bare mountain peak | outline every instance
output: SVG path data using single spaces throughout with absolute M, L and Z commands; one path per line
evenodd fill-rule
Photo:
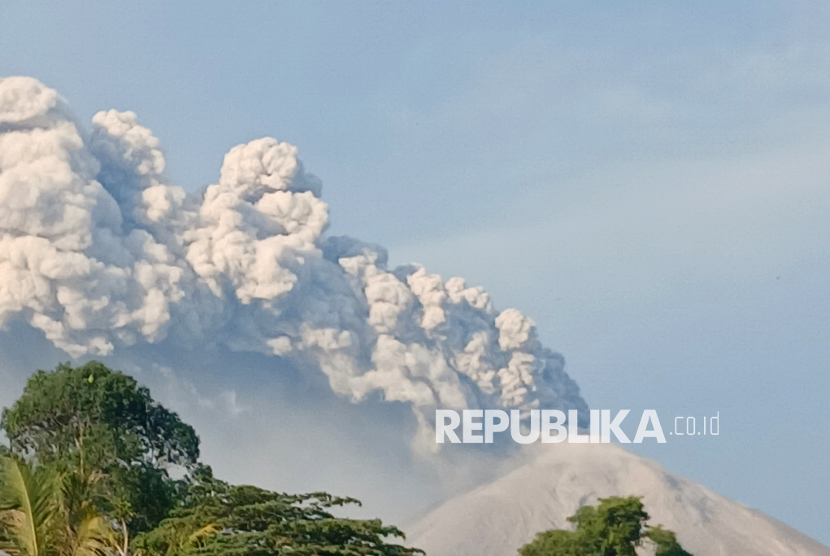
M 411 543 L 426 550 L 428 556 L 515 556 L 519 547 L 533 539 L 536 533 L 553 528 L 568 527 L 566 519 L 582 505 L 595 503 L 599 497 L 641 495 L 654 524 L 660 524 L 676 532 L 682 545 L 697 556 L 830 556 L 830 549 L 778 521 L 671 472 L 655 462 L 631 453 L 614 444 L 565 444 L 554 446 L 540 446 L 525 464 L 490 483 L 448 501 L 409 529 Z

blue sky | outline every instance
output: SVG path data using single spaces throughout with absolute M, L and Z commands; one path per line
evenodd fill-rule
M 111 3 L 6 3 L 0 9 L 0 75 L 32 75 L 63 94 L 83 122 L 102 109 L 134 110 L 165 146 L 170 180 L 193 190 L 216 180 L 223 154 L 233 145 L 265 135 L 297 144 L 306 167 L 322 178 L 335 232 L 387 245 L 394 263 L 417 261 L 446 277 L 460 275 L 490 291 L 499 308 L 517 307 L 536 320 L 543 341 L 566 355 L 569 372 L 594 408 L 658 408 L 662 417 L 721 414 L 721 436 L 642 447 L 639 451 L 727 496 L 762 510 L 830 545 L 828 489 L 830 312 L 830 71 L 829 8 L 821 2 L 646 2 L 630 7 L 615 3 L 389 3 L 143 3 L 123 8 Z

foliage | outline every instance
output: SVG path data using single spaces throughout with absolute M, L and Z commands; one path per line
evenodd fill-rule
M 692 556 L 679 545 L 674 533 L 659 526 L 653 528 L 647 524 L 649 518 L 639 497 L 611 497 L 599 500 L 599 506 L 584 506 L 567 520 L 575 525 L 574 531 L 556 530 L 539 533 L 534 540 L 519 550 L 519 556 L 635 556 L 637 548 L 648 542 L 655 547 L 657 556 Z
M 199 440 L 192 428 L 151 398 L 150 392 L 128 376 L 93 362 L 80 367 L 62 365 L 52 372 L 38 371 L 27 383 L 22 397 L 9 409 L 4 409 L 0 423 L 9 441 L 9 447 L 0 446 L 0 548 L 13 556 L 176 556 L 203 555 L 264 556 L 287 554 L 299 556 L 407 556 L 423 553 L 388 541 L 404 534 L 378 520 L 354 520 L 334 516 L 335 509 L 360 502 L 323 493 L 296 495 L 275 493 L 251 486 L 233 486 L 214 478 L 210 468 L 199 463 Z M 184 479 L 173 480 L 169 471 L 176 466 L 185 470 Z
M 175 414 L 153 400 L 148 389 L 139 386 L 132 377 L 110 370 L 98 361 L 77 367 L 62 364 L 53 372 L 39 371 L 29 379 L 22 397 L 10 408 L 3 411 L 0 425 L 9 439 L 11 451 L 16 455 L 56 466 L 62 473 L 76 472 L 83 477 L 97 472 L 107 479 L 100 490 L 107 494 L 97 502 L 105 506 L 130 508 L 130 527 L 135 531 L 149 530 L 160 522 L 174 506 L 178 484 L 170 478 L 169 469 L 178 466 L 188 470 L 196 465 L 199 455 L 199 441 L 195 431 Z
M 43 556 L 49 553 L 47 547 L 53 545 L 56 536 L 59 509 L 58 496 L 60 489 L 57 475 L 47 468 L 41 468 L 34 472 L 29 466 L 5 456 L 0 463 L 0 521 L 2 528 L 2 549 L 11 554 L 19 554 L 23 556 Z
M 681 547 L 677 540 L 674 532 L 664 529 L 660 525 L 650 529 L 648 533 L 649 538 L 656 546 L 655 556 L 693 556 Z
M 538 534 L 534 541 L 521 548 L 519 552 L 520 556 L 584 556 L 588 554 L 583 548 L 578 537 L 572 532 L 561 530 L 554 530 Z
M 335 517 L 331 512 L 332 508 L 359 503 L 355 499 L 334 497 L 326 493 L 291 495 L 272 492 L 251 486 L 232 486 L 215 479 L 207 467 L 197 474 L 190 489 L 186 506 L 176 511 L 155 530 L 137 537 L 135 544 L 137 553 L 148 556 L 207 555 L 259 556 L 288 553 L 295 555 L 399 556 L 421 554 L 421 551 L 385 542 L 387 537 L 403 537 L 403 533 L 396 528 L 384 525 L 378 520 L 356 520 Z
M 105 554 L 110 543 L 110 529 L 105 518 L 99 515 L 92 506 L 84 501 L 73 500 L 70 481 L 55 472 L 54 468 L 42 465 L 35 467 L 11 457 L 3 456 L 0 460 L 0 548 L 13 556 L 101 556 Z

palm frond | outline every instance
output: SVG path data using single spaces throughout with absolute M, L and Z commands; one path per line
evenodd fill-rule
M 47 468 L 43 467 L 34 470 L 27 464 L 10 457 L 1 457 L 0 462 L 0 510 L 2 510 L 2 521 L 3 537 L 7 546 L 4 551 L 25 556 L 45 556 L 50 555 L 60 509 L 60 483 L 57 475 Z
M 72 531 L 72 541 L 69 547 L 69 553 L 65 556 L 102 556 L 114 552 L 114 547 L 112 530 L 109 524 L 105 518 L 95 513 L 89 513 Z

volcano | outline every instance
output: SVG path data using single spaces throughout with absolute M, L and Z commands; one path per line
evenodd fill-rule
M 655 462 L 633 454 L 614 444 L 564 444 L 555 446 L 546 446 L 526 463 L 492 482 L 449 500 L 408 529 L 410 542 L 432 556 L 515 556 L 520 547 L 533 539 L 536 533 L 555 528 L 568 528 L 567 518 L 583 505 L 595 503 L 599 497 L 641 495 L 652 525 L 660 524 L 676 532 L 681 545 L 696 556 L 830 556 L 830 549 L 786 525 L 758 511 L 726 498 L 696 483 L 671 472 Z

